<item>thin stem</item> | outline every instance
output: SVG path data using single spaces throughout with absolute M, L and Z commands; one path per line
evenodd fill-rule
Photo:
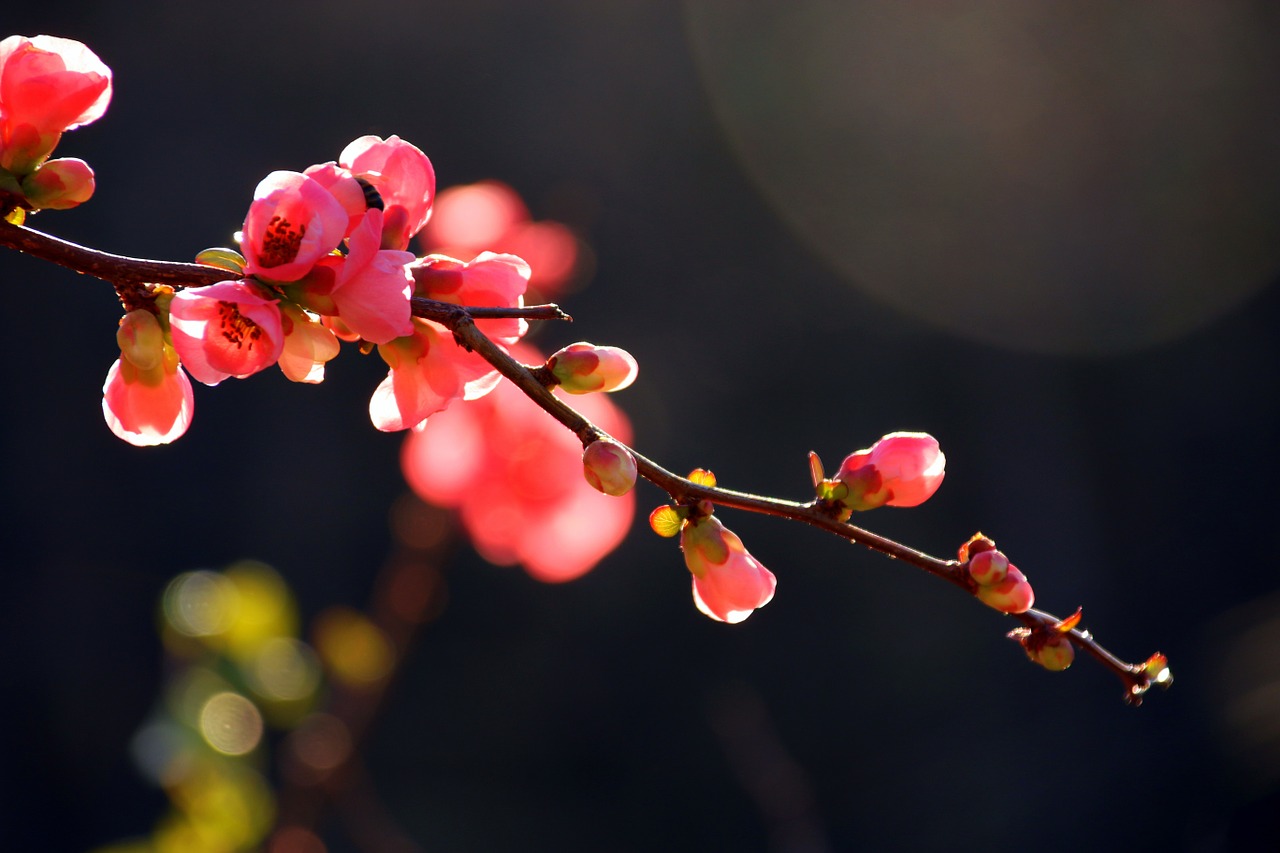
M 916 567 L 974 594 L 973 586 L 960 562 L 940 559 L 833 517 L 818 501 L 802 503 L 701 485 L 673 473 L 628 447 L 636 459 L 639 474 L 665 491 L 675 503 L 688 505 L 703 501 L 721 506 L 803 522 Z M 584 446 L 608 434 L 552 393 L 534 370 L 516 361 L 478 329 L 475 320 L 509 318 L 537 320 L 571 320 L 554 304 L 517 308 L 467 307 L 416 297 L 412 301 L 412 314 L 441 323 L 452 331 L 458 344 L 479 354 L 526 395 L 575 434 Z M 116 285 L 165 284 L 193 288 L 239 277 L 234 272 L 200 265 L 133 258 L 100 252 L 27 228 L 0 221 L 0 244 L 110 282 Z M 1126 663 L 1098 644 L 1089 632 L 1072 629 L 1064 636 L 1123 681 L 1126 701 L 1139 705 L 1142 695 L 1155 683 L 1166 687 L 1171 680 L 1166 671 L 1155 677 L 1146 665 Z M 1059 618 L 1043 611 L 1030 610 L 1014 617 L 1030 630 L 1052 630 Z

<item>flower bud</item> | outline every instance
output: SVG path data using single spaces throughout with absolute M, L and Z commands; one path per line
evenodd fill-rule
M 1022 613 L 1030 609 L 1034 601 L 1034 591 L 1024 575 L 1011 563 L 1007 568 L 1007 573 L 1004 579 L 996 584 L 979 586 L 975 594 L 983 603 L 1002 612 L 1011 614 Z
M 126 314 L 120 321 L 116 336 L 122 357 L 126 359 L 135 367 L 142 371 L 151 371 L 159 365 L 163 357 L 164 336 L 158 318 L 148 309 L 137 309 Z
M 592 442 L 586 449 L 583 455 L 584 477 L 592 487 L 605 494 L 613 496 L 622 496 L 631 491 L 637 480 L 637 464 L 630 451 L 620 443 L 607 438 Z
M 923 433 L 898 432 L 884 436 L 870 448 L 858 451 L 845 459 L 835 478 L 848 486 L 849 494 L 840 500 L 852 510 L 865 510 L 884 505 L 907 507 L 920 505 L 937 490 L 945 474 L 945 459 L 935 438 Z
M 748 552 L 739 537 L 727 529 L 713 516 L 688 521 L 681 532 L 681 546 L 687 566 L 693 576 L 693 596 L 696 608 L 714 620 L 732 623 L 741 622 L 772 599 L 776 586 L 776 577 Z
M 547 359 L 546 366 L 556 378 L 563 390 L 574 395 L 600 391 L 611 392 L 626 388 L 634 381 L 638 373 L 638 365 L 634 357 L 624 350 L 615 347 L 599 346 L 579 341 L 560 350 Z
M 1044 639 L 1043 643 L 1038 643 L 1033 639 L 1028 642 L 1027 652 L 1030 659 L 1050 671 L 1061 671 L 1067 669 L 1074 660 L 1075 653 L 1073 642 L 1061 635 L 1053 635 Z
M 975 582 L 982 586 L 989 586 L 1000 583 L 1005 579 L 1009 565 L 1008 559 L 1002 552 L 994 550 L 986 550 L 979 552 L 970 558 L 968 565 L 968 572 Z
M 24 178 L 21 184 L 23 193 L 33 209 L 70 209 L 88 200 L 93 194 L 95 187 L 94 173 L 87 163 L 77 158 L 62 158 L 46 162 Z

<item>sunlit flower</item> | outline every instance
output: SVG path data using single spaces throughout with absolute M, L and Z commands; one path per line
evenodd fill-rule
M 907 507 L 919 505 L 932 496 L 939 486 L 945 474 L 945 459 L 936 440 L 926 433 L 896 432 L 883 437 L 870 448 L 854 452 L 843 461 L 835 479 L 847 486 L 847 495 L 839 499 L 851 510 L 865 510 L 885 505 Z
M 215 385 L 229 377 L 244 378 L 276 363 L 283 349 L 284 337 L 280 311 L 275 301 L 264 297 L 259 287 L 247 281 L 227 281 L 204 287 L 187 289 L 176 293 L 170 306 L 170 320 L 173 343 L 184 365 L 194 378 L 207 385 Z
M 78 41 L 45 35 L 28 38 L 14 35 L 0 41 L 0 166 L 20 176 L 29 173 L 54 149 L 63 132 L 90 123 L 104 114 L 112 94 L 112 72 L 91 50 Z
M 363 136 L 348 144 L 339 157 L 339 164 L 354 175 L 367 181 L 379 194 L 383 207 L 381 246 L 387 249 L 406 250 L 411 240 L 423 227 L 430 215 L 435 192 L 435 174 L 429 159 L 421 150 L 394 135 L 384 140 L 376 136 Z
M 136 446 L 149 446 L 168 443 L 183 435 L 191 422 L 194 401 L 191 383 L 181 368 L 176 351 L 165 343 L 162 329 L 155 315 L 143 308 L 127 313 L 121 320 L 117 336 L 122 354 L 110 368 L 103 389 L 103 413 L 107 425 L 116 436 Z
M 347 231 L 350 216 L 339 201 L 316 180 L 298 172 L 278 171 L 270 174 L 258 185 L 243 226 L 240 246 L 246 260 L 245 273 L 276 282 L 294 282 L 306 276 L 318 261 L 338 246 Z
M 688 521 L 681 530 L 680 541 L 686 564 L 693 576 L 693 596 L 695 604 L 700 611 L 716 620 L 731 623 L 741 622 L 772 600 L 776 587 L 776 577 L 747 551 L 740 538 L 713 516 Z
M 634 494 L 608 498 L 591 488 L 582 476 L 581 446 L 577 439 L 509 382 L 505 382 L 483 399 L 454 406 L 429 418 L 420 430 L 407 435 L 401 462 L 407 482 L 424 501 L 456 509 L 479 554 L 497 564 L 521 563 L 533 577 L 546 581 L 566 581 L 584 574 L 625 539 L 634 513 Z M 599 427 L 624 442 L 631 442 L 631 428 L 624 414 L 603 395 L 577 399 L 574 406 Z M 525 362 L 538 363 L 542 357 L 525 345 L 516 345 L 511 355 Z
M 370 404 L 371 419 L 377 428 L 386 432 L 410 428 L 447 407 L 454 400 L 476 400 L 496 386 L 501 376 L 479 355 L 459 347 L 445 326 L 414 317 L 412 334 L 379 346 L 379 353 L 391 370 L 374 394 Z M 527 282 L 528 269 L 519 258 L 486 253 L 468 263 L 440 256 L 428 256 L 411 265 L 416 294 L 439 301 L 478 307 L 489 306 L 514 307 L 522 304 L 521 295 Z M 505 344 L 513 343 L 528 330 L 526 321 L 518 319 L 487 319 L 477 321 L 477 327 L 492 339 Z
M 411 252 L 379 249 L 383 212 L 372 208 L 348 239 L 349 253 L 339 261 L 334 283 L 328 295 L 347 328 L 367 341 L 382 344 L 412 333 L 410 298 L 415 281 L 407 266 L 415 259 Z
M 324 364 L 337 356 L 341 346 L 331 330 L 296 306 L 282 301 L 280 305 L 282 329 L 284 340 L 278 363 L 287 378 L 295 382 L 315 384 L 324 380 Z

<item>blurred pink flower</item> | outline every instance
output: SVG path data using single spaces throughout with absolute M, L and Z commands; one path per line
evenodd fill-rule
M 909 507 L 921 504 L 935 493 L 945 475 L 945 459 L 935 438 L 925 433 L 895 432 L 883 437 L 870 448 L 854 452 L 843 461 L 836 478 L 847 486 L 849 495 L 841 500 L 852 510 L 866 510 L 884 505 Z
M 262 296 L 260 287 L 248 280 L 221 282 L 210 286 L 185 289 L 175 294 L 170 305 L 170 324 L 173 343 L 184 365 L 194 378 L 207 385 L 215 385 L 229 377 L 244 378 L 276 363 L 283 349 L 284 337 L 280 311 L 275 301 Z
M 700 611 L 716 620 L 731 623 L 741 622 L 772 600 L 776 587 L 776 577 L 747 551 L 740 538 L 713 516 L 687 521 L 681 531 L 681 545 L 686 564 L 693 576 L 693 596 L 695 604 Z
M 45 35 L 28 38 L 14 35 L 0 41 L 0 166 L 18 175 L 28 174 L 54 149 L 62 132 L 90 123 L 103 115 L 112 96 L 112 71 L 90 50 L 78 41 Z
M 550 221 L 532 222 L 527 208 L 516 192 L 506 184 L 491 180 L 445 189 L 436 197 L 433 216 L 422 232 L 421 243 L 427 251 L 468 259 L 485 250 L 510 253 L 526 259 L 531 269 L 530 286 L 545 298 L 561 292 L 574 273 L 578 259 L 578 240 L 570 229 L 561 223 Z
M 180 367 L 177 352 L 164 342 L 163 332 L 156 317 L 148 310 L 140 309 L 128 313 L 121 319 L 117 339 L 121 347 L 121 355 L 110 368 L 103 389 L 103 414 L 107 425 L 116 436 L 136 446 L 149 446 L 168 443 L 183 435 L 191 422 L 194 401 L 191 383 Z
M 408 434 L 402 452 L 402 470 L 411 488 L 426 502 L 457 509 L 466 530 L 480 554 L 496 565 L 520 563 L 532 577 L 548 582 L 568 581 L 587 572 L 626 538 L 634 513 L 634 494 L 610 498 L 592 489 L 582 477 L 582 446 L 575 437 L 510 383 L 504 382 L 485 398 L 450 408 L 429 418 L 420 430 Z M 626 443 L 631 441 L 631 426 L 624 413 L 603 395 L 575 399 L 574 406 L 605 431 Z M 511 354 L 524 363 L 540 363 L 541 356 L 526 345 L 516 345 Z

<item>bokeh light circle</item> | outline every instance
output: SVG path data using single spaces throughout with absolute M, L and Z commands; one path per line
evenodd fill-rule
M 215 694 L 204 704 L 199 717 L 199 729 L 202 736 L 213 749 L 228 755 L 243 755 L 254 749 L 262 739 L 264 724 L 261 714 L 252 702 L 240 694 L 228 691 Z
M 853 284 L 896 308 L 959 334 L 999 346 L 1054 353 L 1113 353 L 1176 338 L 1234 308 L 1274 278 L 1280 265 L 1280 65 L 1278 19 L 1258 4 L 1188 0 L 1145 6 L 1099 2 L 918 4 L 805 0 L 783 4 L 746 0 L 687 0 L 688 36 L 715 113 L 739 161 L 783 219 Z

